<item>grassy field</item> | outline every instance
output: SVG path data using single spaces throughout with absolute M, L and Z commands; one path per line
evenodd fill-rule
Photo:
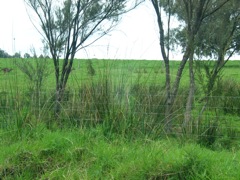
M 240 175 L 239 169 L 240 167 L 240 151 L 212 151 L 192 142 L 182 142 L 175 139 L 164 139 L 152 140 L 147 138 L 141 138 L 131 141 L 120 136 L 116 136 L 109 139 L 103 134 L 101 126 L 93 129 L 71 130 L 58 130 L 52 131 L 48 130 L 42 126 L 38 126 L 38 128 L 26 133 L 26 137 L 21 140 L 9 139 L 9 134 L 2 135 L 0 150 L 0 175 L 1 179 L 214 179 L 218 180 L 233 179 L 239 179 Z
M 201 118 L 201 124 L 196 125 L 195 123 L 203 106 L 204 88 L 207 81 L 207 77 L 201 65 L 197 64 L 200 72 L 196 72 L 196 90 L 194 107 L 192 112 L 193 120 L 191 133 L 185 133 L 180 127 L 184 118 L 185 107 L 188 90 L 188 65 L 183 73 L 183 78 L 181 82 L 178 96 L 174 106 L 173 123 L 173 132 L 168 134 L 164 133 L 165 77 L 162 61 L 112 60 L 76 60 L 67 87 L 61 106 L 62 110 L 60 118 L 56 119 L 53 114 L 55 87 L 54 71 L 51 60 L 22 59 L 0 59 L 0 68 L 13 68 L 9 73 L 0 72 L 0 179 L 239 179 L 240 157 L 240 77 L 239 73 L 240 61 L 229 61 L 219 77 L 209 100 L 209 104 Z M 174 80 L 179 62 L 171 60 L 171 78 Z
M 79 83 L 83 83 L 93 79 L 98 79 L 102 75 L 108 73 L 115 81 L 120 78 L 132 83 L 138 83 L 139 79 L 141 80 L 141 83 L 156 84 L 164 84 L 165 77 L 163 63 L 162 61 L 126 60 L 100 60 L 95 59 L 91 60 L 93 68 L 94 68 L 97 76 L 92 76 L 88 74 L 88 70 L 87 68 L 89 60 L 75 60 L 74 67 L 68 85 L 70 87 L 79 85 Z M 0 78 L 2 87 L 1 88 L 5 87 L 9 83 L 9 79 L 15 79 L 19 80 L 14 85 L 25 88 L 28 80 L 29 80 L 23 72 L 15 65 L 17 61 L 20 65 L 22 61 L 34 62 L 34 59 L 25 60 L 15 59 L 0 59 L 0 68 L 13 68 L 13 72 L 12 70 L 11 73 L 7 73 L 4 77 L 2 71 Z M 231 79 L 240 82 L 239 70 L 240 66 L 240 61 L 231 61 L 227 63 L 227 64 L 222 73 L 225 79 Z M 54 88 L 55 79 L 54 78 L 53 62 L 50 59 L 45 61 L 47 65 L 45 70 L 48 71 L 49 76 L 46 78 L 46 82 L 45 86 L 49 88 Z M 180 63 L 179 61 L 170 61 L 172 79 L 176 77 L 177 68 Z M 188 82 L 188 67 L 187 65 L 183 74 L 182 85 L 186 85 Z

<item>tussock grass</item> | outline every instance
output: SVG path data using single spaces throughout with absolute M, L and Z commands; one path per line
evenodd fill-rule
M 13 142 L 1 141 L 0 152 L 0 179 L 43 179 L 47 178 L 54 179 L 151 179 L 239 179 L 240 175 L 238 170 L 240 167 L 240 151 L 213 151 L 192 143 L 179 144 L 175 139 L 161 139 L 153 141 L 146 138 L 142 138 L 131 141 L 121 136 L 116 137 L 112 139 L 107 139 L 101 126 L 89 129 L 73 130 L 66 129 L 53 131 L 48 130 L 43 127 L 34 129 L 35 135 L 29 136 L 20 141 Z M 8 136 L 1 134 L 1 138 L 8 138 Z
M 183 78 L 176 101 L 173 107 L 173 131 L 167 135 L 163 130 L 164 125 L 165 93 L 164 75 L 158 61 L 115 61 L 85 60 L 77 61 L 72 71 L 61 106 L 62 110 L 60 117 L 56 120 L 53 113 L 55 95 L 54 86 L 54 78 L 51 74 L 51 68 L 42 64 L 34 65 L 35 61 L 28 60 L 20 72 L 16 65 L 16 59 L 9 59 L 0 61 L 1 67 L 14 68 L 9 74 L 0 74 L 0 179 L 115 179 L 239 179 L 239 151 L 240 147 L 239 138 L 239 103 L 238 99 L 240 88 L 238 84 L 238 79 L 232 80 L 219 79 L 209 99 L 209 103 L 200 120 L 199 113 L 204 104 L 203 91 L 198 83 L 197 88 L 194 108 L 192 112 L 192 132 L 187 134 L 181 126 L 183 120 L 187 95 L 188 79 L 187 71 L 183 73 Z M 226 67 L 224 74 L 236 75 L 238 62 L 231 62 L 232 66 Z M 23 70 L 35 70 L 40 67 L 38 76 L 32 79 L 25 75 Z M 176 68 L 179 62 L 172 62 L 172 78 L 176 73 Z M 50 74 L 45 76 L 43 72 L 46 68 Z

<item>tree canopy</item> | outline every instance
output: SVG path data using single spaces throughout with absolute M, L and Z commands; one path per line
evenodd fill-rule
M 239 27 L 240 23 L 240 19 L 239 17 L 240 13 L 239 7 L 240 5 L 238 0 L 228 0 L 212 1 L 208 0 L 205 9 L 206 15 L 202 17 L 203 20 L 199 29 L 195 37 L 195 43 L 196 49 L 195 53 L 197 57 L 205 58 L 218 59 L 222 51 L 226 51 L 224 54 L 232 55 L 232 51 L 237 52 L 239 49 L 239 45 L 238 41 L 240 28 Z M 186 48 L 187 28 L 184 24 L 186 23 L 187 19 L 186 15 L 182 12 L 182 6 L 179 4 L 175 4 L 172 11 L 175 17 L 182 23 L 180 27 L 171 30 L 171 45 L 174 46 L 178 45 L 182 48 L 182 52 Z
M 194 98 L 195 81 L 194 74 L 194 55 L 209 56 L 217 56 L 217 62 L 210 78 L 208 91 L 211 91 L 218 73 L 225 63 L 224 59 L 226 54 L 232 55 L 239 47 L 239 0 L 182 0 L 151 0 L 154 9 L 156 14 L 156 19 L 159 28 L 160 44 L 161 51 L 164 62 L 166 75 L 166 106 L 165 115 L 166 131 L 171 130 L 171 117 L 172 113 L 171 110 L 175 100 L 178 90 L 183 71 L 187 62 L 189 62 L 189 88 L 188 99 L 186 104 L 185 125 L 189 122 L 191 118 L 190 114 Z M 169 51 L 175 48 L 171 48 L 171 46 L 176 47 L 176 45 L 181 47 L 183 54 L 174 82 L 172 83 L 170 72 L 169 55 Z M 180 25 L 173 30 L 170 22 L 173 17 L 177 19 Z M 164 16 L 166 21 L 162 21 Z
M 119 0 L 65 0 L 60 1 L 52 0 L 25 0 L 25 1 L 37 16 L 40 22 L 41 30 L 39 30 L 42 34 L 49 49 L 52 57 L 55 69 L 56 85 L 56 91 L 57 111 L 59 111 L 61 99 L 62 98 L 73 63 L 76 52 L 85 47 L 90 45 L 97 40 L 105 35 L 112 30 L 118 22 L 121 15 L 136 7 L 140 2 L 140 0 L 134 0 L 130 1 L 124 0 L 119 1 Z M 59 58 L 63 57 L 63 66 L 60 68 Z

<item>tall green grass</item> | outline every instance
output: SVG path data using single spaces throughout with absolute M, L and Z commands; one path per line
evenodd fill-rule
M 2 139 L 0 143 L 0 179 L 85 179 L 239 179 L 240 157 L 239 151 L 213 151 L 202 147 L 194 143 L 185 143 L 181 144 L 174 139 L 161 139 L 153 141 L 147 138 L 136 138 L 133 142 L 119 135 L 113 139 L 106 138 L 104 134 L 104 130 L 100 127 L 88 129 L 68 129 L 51 131 L 42 125 L 32 129 L 32 133 L 27 135 L 25 138 L 19 141 L 9 141 L 9 135 L 5 135 L 1 134 Z
M 232 62 L 226 68 L 216 84 L 203 114 L 199 113 L 204 105 L 202 84 L 197 84 L 194 108 L 192 112 L 192 132 L 185 132 L 181 125 L 183 121 L 187 94 L 188 81 L 187 72 L 183 72 L 183 80 L 173 108 L 173 131 L 170 135 L 164 132 L 165 91 L 164 74 L 161 70 L 159 61 L 136 61 L 82 60 L 74 66 L 61 105 L 62 109 L 60 118 L 56 119 L 53 113 L 53 107 L 55 99 L 55 83 L 50 60 L 38 62 L 34 60 L 1 59 L 0 66 L 14 68 L 11 72 L 6 74 L 0 73 L 0 179 L 136 179 L 239 179 L 240 157 L 239 151 L 240 147 L 239 134 L 240 130 L 239 112 L 240 106 L 238 98 L 240 90 L 238 78 L 228 78 L 237 76 L 239 62 Z M 178 62 L 171 62 L 172 71 L 172 79 L 176 73 Z
M 10 67 L 15 70 L 7 74 L 1 74 L 1 85 L 0 93 L 3 95 L 0 97 L 1 109 L 0 126 L 4 129 L 18 132 L 17 137 L 21 137 L 23 127 L 31 129 L 36 124 L 41 123 L 45 123 L 50 130 L 56 126 L 60 128 L 66 127 L 71 128 L 93 127 L 101 125 L 107 138 L 116 134 L 133 139 L 136 137 L 145 137 L 158 138 L 166 135 L 164 129 L 165 94 L 164 73 L 160 71 L 160 62 L 156 61 L 121 61 L 99 60 L 81 60 L 74 66 L 65 92 L 64 98 L 61 104 L 62 110 L 60 118 L 56 120 L 53 114 L 53 106 L 55 99 L 55 92 L 53 67 L 50 66 L 51 60 L 43 60 L 40 64 L 39 60 L 30 59 L 26 60 L 11 59 L 1 60 L 1 67 Z M 186 132 L 182 129 L 187 93 L 188 81 L 187 72 L 184 72 L 183 78 L 177 98 L 172 110 L 173 114 L 173 132 L 166 136 L 174 136 L 180 138 L 186 137 L 192 138 L 201 144 L 210 147 L 224 147 L 228 138 L 231 142 L 228 149 L 233 145 L 238 148 L 237 137 L 239 137 L 239 128 L 234 126 L 238 124 L 239 116 L 238 110 L 240 109 L 238 100 L 240 89 L 237 81 L 227 81 L 220 79 L 215 87 L 206 110 L 200 119 L 199 112 L 204 104 L 202 100 L 204 96 L 200 84 L 197 84 L 197 88 L 195 100 L 195 106 L 193 110 L 192 132 Z M 234 72 L 238 62 L 231 62 L 233 65 L 226 68 L 225 72 Z M 173 78 L 177 68 L 178 62 L 171 62 L 172 72 Z M 231 120 L 225 120 L 230 117 Z

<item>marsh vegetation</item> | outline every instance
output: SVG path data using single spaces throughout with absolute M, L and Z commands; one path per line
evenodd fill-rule
M 50 59 L 1 59 L 0 66 L 14 69 L 7 73 L 2 72 L 0 76 L 0 128 L 1 149 L 0 158 L 0 177 L 4 179 L 25 179 L 58 178 L 62 179 L 66 177 L 73 178 L 92 179 L 98 178 L 121 179 L 211 179 L 227 178 L 238 179 L 240 175 L 237 170 L 240 165 L 239 157 L 240 137 L 240 99 L 239 73 L 240 63 L 236 61 L 230 61 L 218 77 L 211 94 L 206 94 L 208 78 L 206 64 L 211 67 L 211 62 L 206 61 L 196 62 L 196 90 L 191 124 L 184 125 L 184 116 L 188 94 L 189 80 L 188 72 L 184 71 L 178 94 L 172 110 L 172 132 L 165 132 L 165 74 L 160 71 L 162 63 L 158 61 L 116 60 L 78 60 L 81 66 L 74 66 L 61 105 L 62 110 L 59 117 L 55 116 L 54 109 L 55 91 L 54 87 L 53 68 L 49 63 Z M 180 61 L 171 61 L 172 72 L 174 76 Z M 206 105 L 205 98 L 209 99 Z M 216 166 L 221 163 L 221 167 Z

